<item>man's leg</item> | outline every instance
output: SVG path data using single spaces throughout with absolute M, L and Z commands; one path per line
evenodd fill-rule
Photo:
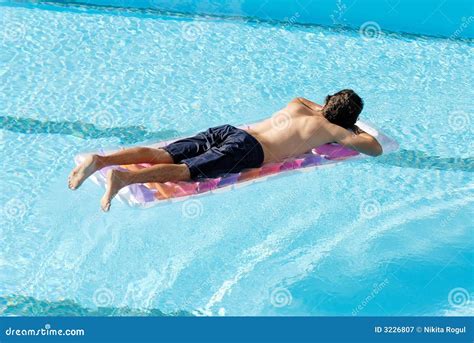
M 69 188 L 75 190 L 91 175 L 98 170 L 107 166 L 116 165 L 122 165 L 143 163 L 160 164 L 172 164 L 173 160 L 169 153 L 162 149 L 149 148 L 145 147 L 134 147 L 136 148 L 125 149 L 106 156 L 92 155 L 87 156 L 83 162 L 72 171 L 69 177 Z
M 120 189 L 129 185 L 137 183 L 160 182 L 186 181 L 190 179 L 190 172 L 188 168 L 185 164 L 160 164 L 136 171 L 126 171 L 110 170 L 107 176 L 107 189 L 101 201 L 101 206 L 104 211 L 108 211 L 110 208 L 110 202 Z

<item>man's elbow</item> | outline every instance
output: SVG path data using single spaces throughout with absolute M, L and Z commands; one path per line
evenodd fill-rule
M 376 140 L 372 150 L 371 156 L 375 157 L 379 156 L 383 154 L 383 149 L 381 145 L 380 145 Z
M 365 154 L 370 156 L 375 157 L 379 156 L 383 154 L 383 149 L 381 145 L 379 143 L 374 137 L 370 137 L 366 142 L 365 148 L 361 151 Z

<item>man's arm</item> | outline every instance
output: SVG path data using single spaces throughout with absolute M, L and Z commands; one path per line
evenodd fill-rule
M 352 132 L 341 127 L 336 125 L 331 124 L 329 130 L 335 141 L 340 144 L 358 151 L 364 154 L 372 156 L 377 156 L 382 155 L 383 151 L 382 147 L 374 137 L 358 128 L 355 130 L 357 133 Z

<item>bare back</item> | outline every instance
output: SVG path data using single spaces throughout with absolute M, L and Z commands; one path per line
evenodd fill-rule
M 255 124 L 247 131 L 260 142 L 263 148 L 265 157 L 265 162 L 275 162 L 280 161 L 286 158 L 297 156 L 308 152 L 313 148 L 334 141 L 333 137 L 327 129 L 327 125 L 332 125 L 322 115 L 320 106 L 305 99 L 298 98 L 291 101 L 285 108 L 275 113 L 272 117 Z

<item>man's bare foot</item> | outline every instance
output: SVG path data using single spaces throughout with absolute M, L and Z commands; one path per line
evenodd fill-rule
M 101 200 L 101 207 L 104 212 L 109 211 L 111 205 L 111 201 L 119 191 L 119 190 L 128 185 L 126 175 L 129 172 L 125 172 L 116 170 L 110 170 L 107 175 L 107 188 L 105 193 Z
M 90 155 L 85 158 L 83 162 L 75 168 L 73 170 L 70 174 L 68 180 L 68 184 L 70 189 L 74 190 L 80 187 L 81 184 L 91 175 L 99 169 L 100 169 L 99 164 L 99 155 Z

